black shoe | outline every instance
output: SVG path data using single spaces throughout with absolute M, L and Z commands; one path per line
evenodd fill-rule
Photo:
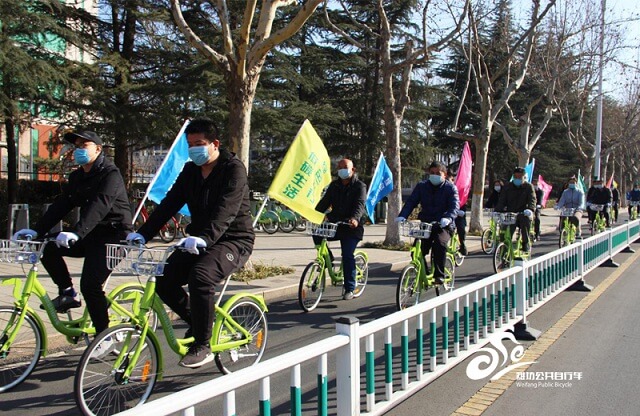
M 435 284 L 440 285 L 441 285 L 445 282 L 443 282 L 443 278 L 440 276 L 434 276 L 434 278 Z
M 522 251 L 524 252 L 522 253 L 528 253 L 530 251 L 530 247 L 527 245 L 523 245 Z
M 73 291 L 73 294 L 62 294 L 52 300 L 53 305 L 58 313 L 64 313 L 68 310 L 72 308 L 77 308 L 82 306 L 82 304 L 78 297 L 77 293 Z M 40 309 L 45 309 L 44 305 L 40 305 Z
M 184 337 L 185 339 L 193 337 L 192 329 L 190 326 L 185 332 Z
M 212 361 L 213 361 L 214 357 L 208 344 L 193 344 L 189 349 L 186 355 L 182 359 L 179 364 L 184 367 L 191 368 L 198 368 Z
M 459 249 L 460 254 L 464 256 L 468 255 L 468 251 L 465 245 L 461 245 Z

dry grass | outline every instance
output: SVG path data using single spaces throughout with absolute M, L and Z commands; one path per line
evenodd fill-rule
M 291 267 L 283 266 L 266 265 L 262 263 L 250 264 L 249 263 L 243 268 L 232 276 L 233 281 L 247 282 L 252 280 L 263 279 L 275 276 L 294 273 L 295 269 Z
M 385 245 L 383 241 L 376 241 L 374 242 L 366 242 L 362 244 L 361 248 L 368 248 L 383 249 L 397 251 L 407 251 L 411 248 L 411 244 L 407 242 L 403 242 L 397 245 Z

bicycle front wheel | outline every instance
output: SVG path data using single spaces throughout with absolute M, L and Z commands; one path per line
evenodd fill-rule
M 319 303 L 325 288 L 324 270 L 318 262 L 316 261 L 308 264 L 302 274 L 299 285 L 298 296 L 299 305 L 305 312 L 309 312 L 315 309 Z
M 418 274 L 418 270 L 415 265 L 409 264 L 403 269 L 400 280 L 398 282 L 396 293 L 396 303 L 398 310 L 402 310 L 419 303 L 420 293 L 420 283 Z
M 504 243 L 500 243 L 496 248 L 493 261 L 494 267 L 494 271 L 497 273 L 509 269 L 512 265 L 512 257 L 508 246 Z
M 3 306 L 0 310 L 0 392 L 5 392 L 23 382 L 31 373 L 37 364 L 42 353 L 42 329 L 38 326 L 37 321 L 28 314 L 25 317 L 21 325 L 17 327 L 18 315 L 22 312 L 18 309 Z M 15 336 L 7 349 L 5 346 L 8 342 L 9 338 L 15 331 Z
M 84 415 L 111 415 L 137 406 L 145 402 L 151 394 L 158 376 L 159 362 L 157 347 L 148 334 L 145 340 L 141 340 L 141 331 L 132 325 L 120 325 L 108 329 L 99 334 L 84 352 L 78 365 L 74 380 L 74 394 L 77 405 Z M 125 370 L 131 365 L 134 351 L 141 342 L 144 342 L 140 355 L 133 364 L 133 369 L 129 377 L 124 376 Z
M 447 255 L 445 262 L 444 270 L 445 274 L 442 286 L 445 291 L 452 291 L 455 287 L 455 268 L 453 259 Z
M 569 245 L 569 233 L 566 227 L 561 231 L 559 243 L 559 248 L 562 248 L 568 245 Z
M 494 240 L 495 236 L 493 230 L 490 228 L 483 231 L 481 238 L 481 245 L 482 251 L 486 254 L 492 254 L 494 250 L 495 246 L 495 242 Z
M 281 220 L 278 224 L 279 229 L 284 232 L 288 233 L 292 232 L 295 228 L 295 220 L 288 220 L 284 219 L 286 220 Z
M 253 365 L 259 362 L 266 347 L 268 332 L 268 327 L 266 315 L 260 306 L 250 298 L 240 298 L 227 310 L 230 317 L 250 334 L 250 339 L 243 345 L 222 351 L 215 355 L 216 365 L 224 375 Z M 225 343 L 245 339 L 244 334 L 228 321 L 224 319 L 214 337 L 216 344 L 221 345 Z
M 360 297 L 365 290 L 368 279 L 368 261 L 365 255 L 361 253 L 355 253 L 356 279 L 356 286 L 354 292 L 354 297 Z

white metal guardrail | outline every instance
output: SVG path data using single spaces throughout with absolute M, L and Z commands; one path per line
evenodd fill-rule
M 305 398 L 311 398 L 313 403 L 304 402 L 307 409 L 314 407 L 319 415 L 379 415 L 472 355 L 490 342 L 502 339 L 514 326 L 526 324 L 528 315 L 573 284 L 582 280 L 586 274 L 624 249 L 640 237 L 640 221 L 636 220 L 591 237 L 404 310 L 362 325 L 355 318 L 343 317 L 336 320 L 337 335 L 265 361 L 251 367 L 181 391 L 124 412 L 119 415 L 195 415 L 195 405 L 222 397 L 221 415 L 231 416 L 236 414 L 236 389 L 255 383 L 259 388 L 259 396 L 254 399 L 260 415 L 271 415 L 271 381 L 274 376 L 288 371 L 290 375 L 290 415 L 302 414 L 302 382 L 301 365 L 316 362 L 318 382 L 304 385 Z M 329 409 L 328 367 L 330 358 L 336 371 L 336 382 L 332 396 L 336 403 Z

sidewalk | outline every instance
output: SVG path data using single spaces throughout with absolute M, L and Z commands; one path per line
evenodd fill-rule
M 310 236 L 303 232 L 279 233 L 269 235 L 258 230 L 251 261 L 256 264 L 293 267 L 295 271 L 291 274 L 270 277 L 266 279 L 252 281 L 247 283 L 232 281 L 228 284 L 227 295 L 245 291 L 263 295 L 267 303 L 287 298 L 296 298 L 299 280 L 304 268 L 316 255 Z M 367 248 L 371 270 L 391 266 L 392 270 L 403 267 L 409 259 L 408 252 Z M 551 209 L 544 210 L 541 219 L 541 234 L 555 233 L 558 222 L 557 212 Z M 386 224 L 366 226 L 363 242 L 379 242 L 385 240 Z M 23 273 L 21 265 L 0 263 L 0 278 L 20 276 L 29 271 L 26 264 Z M 51 298 L 57 296 L 57 288 L 40 265 L 40 281 L 48 292 Z M 77 287 L 83 259 L 67 258 L 67 264 Z M 123 283 L 135 281 L 136 277 L 123 275 L 113 274 L 107 284 L 107 292 Z M 12 293 L 13 286 L 0 286 L 0 305 L 13 305 Z M 37 299 L 31 298 L 31 306 L 40 314 L 47 326 L 47 332 L 50 337 L 56 333 L 44 311 L 40 311 Z M 467 246 L 471 255 L 480 253 L 480 236 L 467 236 Z M 339 254 L 339 242 L 331 242 L 330 246 L 336 254 Z M 159 240 L 154 240 L 151 245 L 159 245 Z M 486 216 L 483 222 L 488 223 Z M 552 238 L 557 238 L 557 232 Z

